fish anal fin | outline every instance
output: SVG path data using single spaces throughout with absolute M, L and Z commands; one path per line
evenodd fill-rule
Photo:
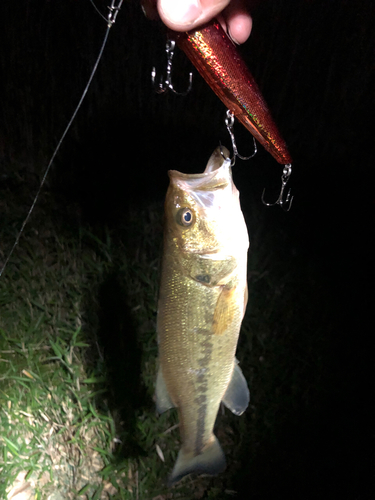
M 246 409 L 249 403 L 250 399 L 250 393 L 247 384 L 246 380 L 241 370 L 236 361 L 235 362 L 232 377 L 222 400 L 225 406 L 229 409 L 236 415 L 241 415 Z
M 179 452 L 174 468 L 169 478 L 168 485 L 171 486 L 187 475 L 192 473 L 201 474 L 216 475 L 224 471 L 226 467 L 226 463 L 225 456 L 219 443 L 215 435 L 212 435 L 212 438 L 200 454 L 196 455 L 192 452 L 186 452 L 182 447 Z
M 161 367 L 159 367 L 156 384 L 155 396 L 156 402 L 156 407 L 159 414 L 163 413 L 168 410 L 175 407 L 169 395 L 165 382 L 162 372 Z

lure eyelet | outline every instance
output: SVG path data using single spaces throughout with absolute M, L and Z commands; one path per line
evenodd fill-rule
M 195 221 L 195 216 L 194 212 L 191 208 L 187 207 L 183 207 L 185 208 L 182 208 L 178 211 L 176 216 L 176 220 L 178 224 L 184 227 L 190 227 Z

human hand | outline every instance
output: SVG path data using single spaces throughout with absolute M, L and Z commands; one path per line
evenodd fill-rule
M 252 26 L 252 19 L 245 6 L 245 0 L 142 0 L 143 8 L 147 17 L 154 19 L 159 16 L 166 26 L 176 31 L 188 31 L 207 22 L 213 18 L 217 18 L 226 32 L 227 32 L 234 42 L 240 44 L 245 42 L 250 34 Z

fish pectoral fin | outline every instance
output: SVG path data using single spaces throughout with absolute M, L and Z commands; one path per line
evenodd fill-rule
M 161 367 L 159 367 L 156 384 L 155 396 L 156 402 L 156 407 L 159 414 L 163 413 L 168 410 L 175 407 L 169 395 L 165 382 L 162 372 Z
M 236 360 L 235 362 L 231 380 L 226 391 L 222 400 L 225 406 L 229 409 L 236 415 L 241 415 L 246 409 L 249 403 L 250 399 L 250 393 L 247 384 L 246 380 Z
M 210 441 L 200 454 L 196 455 L 192 452 L 185 452 L 183 448 L 180 449 L 174 468 L 169 478 L 168 485 L 171 486 L 180 480 L 185 476 L 191 473 L 202 474 L 216 475 L 224 471 L 226 467 L 226 463 L 225 456 L 219 443 L 215 435 L 212 435 L 212 439 Z
M 236 287 L 228 288 L 224 285 L 217 301 L 214 313 L 213 320 L 212 329 L 214 334 L 218 335 L 222 335 L 228 328 L 234 320 L 235 314 L 238 309 L 236 306 L 236 302 L 234 298 L 236 291 Z

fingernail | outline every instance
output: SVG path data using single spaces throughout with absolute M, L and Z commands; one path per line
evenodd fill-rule
M 160 5 L 160 9 L 161 9 L 166 19 L 168 19 L 172 23 L 181 25 L 193 23 L 202 14 L 202 10 L 197 0 L 186 0 L 182 1 L 170 0 L 164 0 Z

